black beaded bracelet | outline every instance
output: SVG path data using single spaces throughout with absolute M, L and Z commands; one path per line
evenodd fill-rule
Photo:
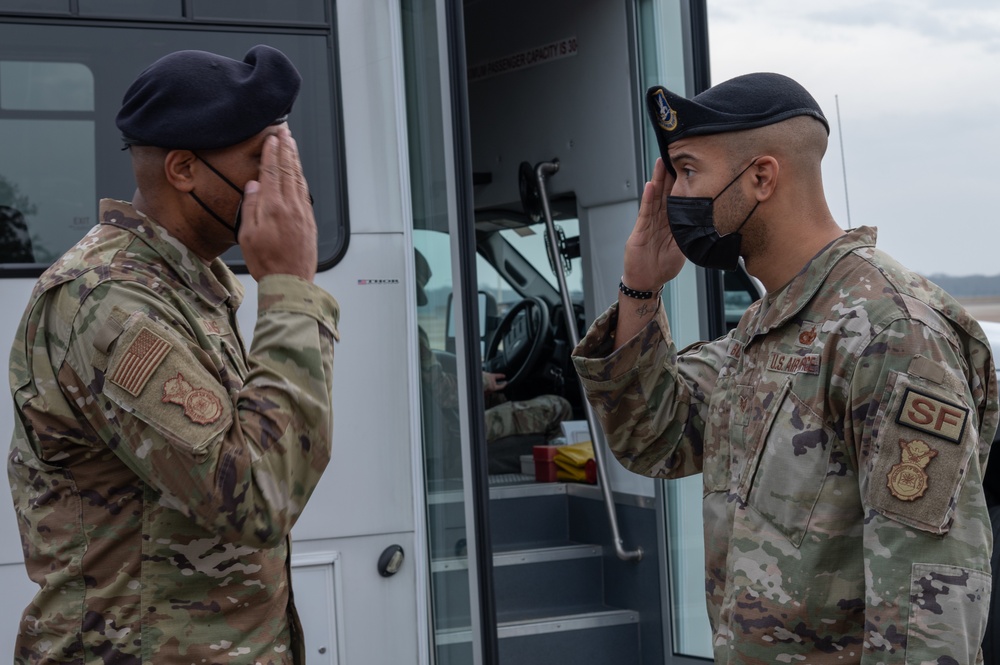
M 619 289 L 621 293 L 630 298 L 644 300 L 652 299 L 654 296 L 658 296 L 662 291 L 662 287 L 655 292 L 651 291 L 639 291 L 631 288 L 625 285 L 622 278 L 622 280 L 620 280 Z

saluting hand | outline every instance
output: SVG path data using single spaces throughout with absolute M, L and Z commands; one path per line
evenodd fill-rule
M 626 285 L 634 289 L 655 291 L 679 274 L 685 260 L 670 231 L 666 209 L 666 199 L 676 179 L 668 173 L 662 158 L 657 158 L 651 181 L 647 182 L 644 188 L 636 224 L 626 243 L 623 280 Z
M 282 127 L 278 132 L 265 140 L 261 157 L 260 181 L 251 180 L 246 185 L 239 239 L 249 271 L 256 281 L 269 274 L 288 274 L 297 276 L 311 282 L 314 278 L 317 262 L 317 229 L 296 143 L 287 127 Z

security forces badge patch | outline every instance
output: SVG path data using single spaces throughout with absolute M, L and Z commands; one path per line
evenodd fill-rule
M 162 402 L 176 404 L 183 407 L 185 416 L 193 422 L 199 424 L 210 424 L 216 422 L 222 414 L 222 405 L 220 399 L 211 391 L 204 388 L 196 388 L 186 381 L 182 373 L 178 373 L 175 377 L 166 380 L 163 385 L 163 391 Z
M 900 440 L 899 444 L 902 450 L 900 462 L 892 467 L 887 478 L 887 486 L 895 497 L 904 501 L 912 501 L 922 497 L 927 488 L 929 479 L 925 469 L 928 464 L 939 453 L 932 449 L 923 441 L 918 439 L 910 441 Z

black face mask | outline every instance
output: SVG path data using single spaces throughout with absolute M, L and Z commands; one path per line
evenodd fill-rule
M 203 163 L 216 175 L 240 195 L 240 201 L 238 205 L 235 217 L 235 223 L 231 225 L 227 222 L 206 204 L 192 191 L 190 194 L 199 205 L 217 221 L 228 229 L 233 232 L 234 238 L 238 238 L 239 231 L 241 223 L 241 213 L 244 191 L 203 158 L 197 155 L 194 156 Z
M 684 256 L 696 265 L 711 269 L 734 270 L 739 266 L 740 248 L 742 237 L 741 230 L 759 205 L 759 200 L 736 230 L 724 236 L 720 236 L 714 225 L 713 203 L 749 169 L 756 162 L 756 158 L 738 174 L 714 198 L 667 196 L 667 215 L 672 234 Z

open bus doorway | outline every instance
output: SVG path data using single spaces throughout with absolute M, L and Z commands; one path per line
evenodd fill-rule
M 442 403 L 432 389 L 423 389 L 425 451 L 434 646 L 438 663 L 683 663 L 698 655 L 699 624 L 683 618 L 687 642 L 677 638 L 672 613 L 688 614 L 686 601 L 672 605 L 667 558 L 667 510 L 662 486 L 610 466 L 613 509 L 626 548 L 644 553 L 638 562 L 616 557 L 607 507 L 599 487 L 585 482 L 542 482 L 519 460 L 534 462 L 533 447 L 517 450 L 509 473 L 489 472 L 498 452 L 487 444 L 483 425 L 482 360 L 491 353 L 491 333 L 508 312 L 529 300 L 544 303 L 548 323 L 536 332 L 548 338 L 520 398 L 554 392 L 572 401 L 573 421 L 585 418 L 577 380 L 569 360 L 570 338 L 545 244 L 543 221 L 522 206 L 518 166 L 558 159 L 561 167 L 548 183 L 554 221 L 566 244 L 580 248 L 571 262 L 569 294 L 578 333 L 615 298 L 624 241 L 635 219 L 648 156 L 638 107 L 645 76 L 685 83 L 690 50 L 688 1 L 646 0 L 624 3 L 520 0 L 506 3 L 475 1 L 422 21 L 414 1 L 412 40 L 436 39 L 456 16 L 462 16 L 459 44 L 467 66 L 449 81 L 434 78 L 441 70 L 412 63 L 410 136 L 414 210 L 413 246 L 427 258 L 433 277 L 425 284 L 430 309 L 420 324 L 442 369 L 454 362 L 456 379 L 467 400 L 458 415 L 457 442 L 448 447 L 433 426 Z M 670 306 L 695 312 L 683 334 L 698 338 L 701 319 L 697 276 L 691 275 L 673 289 Z M 702 566 L 694 555 L 679 575 L 699 580 Z M 689 591 L 695 616 L 705 617 L 703 595 Z M 534 329 L 535 315 L 529 307 L 520 319 L 526 329 Z M 640 15 L 666 29 L 641 31 Z M 701 542 L 700 525 L 687 525 L 692 542 Z M 433 85 L 442 86 L 442 103 L 434 99 Z M 670 540 L 688 540 L 686 530 Z

